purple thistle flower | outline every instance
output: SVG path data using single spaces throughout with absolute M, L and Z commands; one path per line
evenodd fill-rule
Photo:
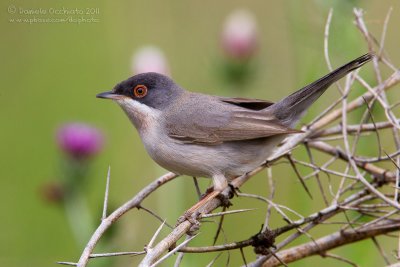
M 101 132 L 97 129 L 86 124 L 82 123 L 70 123 L 64 125 L 58 129 L 57 136 L 57 141 L 60 148 L 67 154 L 77 159 L 85 159 L 90 157 L 98 153 L 101 149 L 103 145 L 103 136 Z
M 230 57 L 234 59 L 241 60 L 250 58 L 257 50 L 258 37 L 257 30 L 257 24 L 253 14 L 246 10 L 236 10 L 229 15 L 226 20 L 223 28 L 222 37 L 222 47 L 225 53 Z

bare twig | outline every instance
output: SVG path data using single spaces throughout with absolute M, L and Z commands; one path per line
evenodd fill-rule
M 197 195 L 198 195 L 198 199 L 201 199 L 201 195 L 202 196 L 200 188 L 198 182 L 197 177 L 193 177 L 193 179 Z
M 199 217 L 202 218 L 209 218 L 214 217 L 227 215 L 232 214 L 241 213 L 251 211 L 257 210 L 254 208 L 252 209 L 246 209 L 234 210 L 221 212 L 208 214 L 204 214 Z
M 156 238 L 157 238 L 165 223 L 165 220 L 159 227 L 154 234 L 146 247 L 147 252 L 150 249 L 152 249 L 154 243 Z
M 195 236 L 192 236 L 187 239 L 175 248 L 161 258 L 157 261 L 151 265 L 149 266 L 153 267 L 157 266 L 157 265 L 165 260 L 171 256 L 177 251 L 188 244 L 191 240 L 195 238 L 198 235 L 193 235 Z
M 322 254 L 321 255 L 321 256 L 326 257 L 332 258 L 346 263 L 352 266 L 357 267 L 359 266 L 353 262 L 352 262 L 349 260 L 334 254 L 328 253 L 324 253 Z
M 104 220 L 107 216 L 107 207 L 108 201 L 109 189 L 110 177 L 110 173 L 111 167 L 109 166 L 107 175 L 107 179 L 105 192 L 104 201 L 103 209 L 102 220 Z
M 127 256 L 125 255 L 131 256 L 142 255 L 146 253 L 145 251 L 142 251 L 138 252 L 120 252 L 106 253 L 102 253 L 92 254 L 91 253 L 90 258 L 97 258 L 108 257 L 123 256 Z
M 213 245 L 215 245 L 219 236 L 220 232 L 222 231 L 222 227 L 223 223 L 225 217 L 224 216 L 226 212 L 227 207 L 223 207 L 222 216 L 220 217 L 216 233 L 215 234 L 213 240 Z M 204 215 L 202 215 L 202 217 L 207 216 L 206 214 Z
M 116 210 L 103 220 L 94 233 L 83 251 L 79 260 L 77 264 L 78 267 L 82 267 L 86 266 L 92 252 L 95 246 L 105 231 L 117 220 L 123 215 L 130 210 L 136 207 L 149 195 L 158 188 L 164 184 L 176 178 L 178 176 L 173 173 L 167 173 L 151 183 L 123 205 Z
M 153 216 L 158 220 L 164 224 L 171 229 L 173 229 L 173 227 L 165 221 L 167 220 L 162 218 L 154 212 L 149 209 L 148 209 L 141 205 L 139 205 L 138 204 L 137 209 L 141 209 L 145 211 Z
M 400 226 L 400 223 L 393 224 L 391 221 L 386 221 L 381 223 L 373 228 L 366 229 L 354 231 L 352 230 L 340 232 L 335 233 L 321 238 L 316 241 L 319 246 L 315 246 L 314 242 L 311 242 L 288 249 L 278 253 L 277 254 L 285 263 L 289 263 L 311 255 L 316 255 L 330 250 L 334 248 L 368 238 L 398 230 Z M 274 258 L 270 258 L 269 260 L 264 262 L 262 266 L 266 266 L 270 267 L 277 266 L 281 263 Z

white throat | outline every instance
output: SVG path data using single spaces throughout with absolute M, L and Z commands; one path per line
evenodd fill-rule
M 144 132 L 153 126 L 157 123 L 160 117 L 161 111 L 148 106 L 139 102 L 127 97 L 123 98 L 114 100 L 122 108 L 136 128 L 140 133 Z

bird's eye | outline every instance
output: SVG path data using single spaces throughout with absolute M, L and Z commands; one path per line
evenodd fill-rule
M 148 91 L 146 86 L 144 85 L 138 85 L 134 87 L 133 92 L 134 96 L 138 98 L 142 98 L 147 95 L 147 91 Z

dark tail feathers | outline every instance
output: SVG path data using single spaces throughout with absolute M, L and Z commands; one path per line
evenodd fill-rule
M 373 54 L 368 53 L 340 67 L 314 82 L 297 91 L 271 106 L 267 108 L 269 110 L 285 125 L 289 127 L 293 127 L 306 111 L 313 103 L 317 99 L 324 93 L 327 88 L 350 72 L 362 66 L 373 58 Z

